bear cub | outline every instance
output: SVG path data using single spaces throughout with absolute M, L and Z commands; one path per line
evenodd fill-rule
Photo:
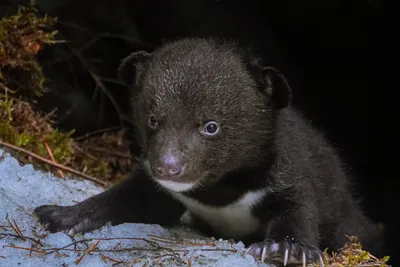
M 140 162 L 125 181 L 101 193 L 73 206 L 44 205 L 35 209 L 41 223 L 51 232 L 66 231 L 70 234 L 94 230 L 109 222 L 115 225 L 126 222 L 153 223 L 167 226 L 183 222 L 207 234 L 223 238 L 231 238 L 245 242 L 248 246 L 246 253 L 262 260 L 278 263 L 282 265 L 314 263 L 324 266 L 321 250 L 341 248 L 347 240 L 346 235 L 357 235 L 366 249 L 378 256 L 381 252 L 381 236 L 377 227 L 363 214 L 357 200 L 352 196 L 344 167 L 337 154 L 320 132 L 291 107 L 291 90 L 284 76 L 274 67 L 263 67 L 249 52 L 239 48 L 232 43 L 206 38 L 185 38 L 163 45 L 152 53 L 141 51 L 133 53 L 123 60 L 118 71 L 119 77 L 132 90 L 132 115 L 135 137 L 140 145 Z

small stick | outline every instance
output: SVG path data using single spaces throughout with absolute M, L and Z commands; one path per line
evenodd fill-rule
M 13 220 L 14 224 L 16 228 L 19 233 L 20 236 L 23 237 L 24 237 L 18 225 L 15 220 L 14 218 Z
M 119 242 L 116 244 L 117 245 L 113 247 L 114 250 L 121 246 L 121 242 Z
M 84 134 L 84 135 L 73 138 L 76 141 L 78 141 L 89 138 L 90 137 L 98 134 L 107 133 L 105 132 L 115 131 L 121 129 L 121 126 L 113 126 L 108 128 L 95 130 L 95 131 Z
M 87 145 L 86 149 L 91 150 L 93 151 L 102 153 L 107 154 L 118 157 L 126 159 L 131 159 L 132 157 L 128 154 L 120 153 L 116 151 L 113 151 L 106 149 L 98 147 L 88 146 Z
M 7 220 L 10 225 L 14 231 L 19 237 L 23 239 L 24 238 L 22 234 L 19 230 L 19 229 L 16 228 L 8 218 L 7 219 Z
M 36 159 L 46 163 L 57 168 L 76 175 L 91 181 L 104 187 L 108 187 L 108 183 L 100 180 L 96 178 L 83 173 L 71 168 L 61 164 L 53 162 L 52 161 L 42 157 L 27 150 L 10 144 L 2 141 L 1 139 L 0 141 L 0 145 L 13 150 L 24 153 Z
M 37 240 L 31 237 L 23 236 L 22 238 L 20 235 L 5 233 L 0 232 L 0 236 L 4 236 L 4 237 L 8 236 L 10 237 L 19 238 L 23 240 L 27 239 L 33 242 L 34 242 L 39 245 L 42 245 L 40 241 L 41 240 Z
M 32 254 L 32 250 L 29 251 L 29 255 L 31 258 Z M 35 248 L 34 247 L 34 246 L 31 242 L 31 249 Z
M 147 236 L 158 239 L 160 239 L 173 242 L 179 242 L 175 240 L 176 239 L 164 237 L 151 234 L 148 234 Z
M 193 246 L 209 246 L 214 247 L 217 245 L 213 242 L 209 243 L 204 243 L 206 244 L 200 243 L 189 243 L 186 245 Z
M 211 246 L 215 247 L 217 245 L 213 242 L 209 243 L 201 243 L 193 242 L 183 243 L 177 240 L 170 238 L 160 236 L 149 234 L 148 235 L 149 237 L 154 240 L 160 242 L 176 244 L 183 244 L 191 246 Z
M 101 240 L 97 240 L 76 260 L 75 263 L 76 264 L 78 265 L 86 255 L 92 251 L 92 250 L 96 248 L 100 241 Z
M 26 250 L 40 253 L 44 254 L 48 253 L 46 252 L 45 251 L 32 248 L 28 248 L 19 246 L 9 245 L 5 245 L 2 247 L 8 247 L 18 249 Z
M 115 259 L 105 255 L 101 254 L 102 258 L 104 261 L 107 260 L 107 259 L 116 263 L 121 263 L 122 261 Z
M 50 157 L 53 162 L 53 163 L 57 163 L 51 150 L 49 146 L 46 141 L 43 141 L 43 142 Z M 58 169 L 58 171 L 61 177 L 64 178 L 65 178 L 65 177 L 61 169 Z

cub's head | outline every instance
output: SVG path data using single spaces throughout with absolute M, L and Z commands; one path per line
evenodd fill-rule
M 163 46 L 151 54 L 143 51 L 133 53 L 123 60 L 118 71 L 120 79 L 132 89 L 132 104 L 135 129 L 142 151 L 141 159 L 144 167 L 150 176 L 166 188 L 178 192 L 192 190 L 220 179 L 226 173 L 240 169 L 251 168 L 260 168 L 267 163 L 268 150 L 274 137 L 276 112 L 290 103 L 290 89 L 285 79 L 280 72 L 272 68 L 263 68 L 246 53 L 242 52 L 230 44 L 218 43 L 209 39 L 183 39 Z

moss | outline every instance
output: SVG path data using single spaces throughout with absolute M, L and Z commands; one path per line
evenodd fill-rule
M 56 22 L 56 18 L 52 18 L 47 16 L 41 17 L 36 16 L 37 11 L 34 6 L 35 2 L 31 0 L 29 6 L 25 7 L 19 7 L 17 14 L 11 16 L 5 17 L 0 20 L 0 89 L 7 90 L 14 92 L 23 90 L 32 93 L 36 96 L 42 95 L 44 91 L 44 86 L 45 78 L 39 65 L 35 59 L 36 55 L 45 44 L 51 44 L 55 43 L 55 36 L 58 32 L 50 29 Z
M 35 110 L 34 99 L 41 96 L 45 93 L 45 84 L 46 80 L 41 67 L 36 60 L 37 53 L 44 47 L 59 42 L 55 40 L 57 31 L 52 29 L 57 20 L 48 16 L 38 17 L 34 1 L 30 1 L 28 7 L 19 7 L 17 14 L 0 19 L 0 140 L 25 149 L 44 158 L 50 159 L 54 156 L 54 161 L 108 181 L 118 181 L 125 173 L 113 170 L 110 162 L 116 159 L 109 160 L 107 154 L 98 153 L 91 155 L 84 146 L 118 148 L 117 139 L 109 137 L 81 142 L 75 142 L 72 137 L 73 131 L 66 133 L 57 130 L 54 126 L 55 116 L 51 114 L 43 114 Z M 57 172 L 49 166 L 42 162 L 34 161 L 27 156 L 11 151 L 21 161 L 34 163 L 36 167 Z
M 49 146 L 56 161 L 62 163 L 66 163 L 74 159 L 74 153 L 70 146 L 72 140 L 71 136 L 73 132 L 67 133 L 63 133 L 51 128 L 51 125 L 49 119 L 33 111 L 31 107 L 28 103 L 13 99 L 6 94 L 0 94 L 0 139 L 10 144 L 27 149 L 43 157 L 48 157 L 49 153 L 46 148 L 45 143 Z
M 86 168 L 86 171 L 89 175 L 97 177 L 100 176 L 106 177 L 110 177 L 111 171 L 107 162 L 103 160 L 94 159 L 92 158 L 87 157 L 83 159 L 83 164 Z
M 110 152 L 115 152 L 111 148 L 115 149 L 128 150 L 127 147 L 121 146 L 118 138 L 108 135 L 85 140 L 81 142 L 76 142 L 72 137 L 74 130 L 66 133 L 61 132 L 52 126 L 54 117 L 52 114 L 42 114 L 34 110 L 28 102 L 11 97 L 6 93 L 0 95 L 0 140 L 5 142 L 25 149 L 45 158 L 51 159 L 49 152 L 50 151 L 56 162 L 68 166 L 92 176 L 111 182 L 116 182 L 121 180 L 129 170 L 130 160 L 123 159 L 127 161 L 125 170 L 121 171 L 117 171 L 112 166 L 115 161 L 119 161 L 115 157 L 111 157 L 106 153 L 91 153 L 90 147 L 99 147 L 108 148 Z M 40 161 L 33 161 L 23 154 L 14 153 L 17 158 L 25 162 L 35 163 L 35 166 L 47 170 L 56 170 Z M 129 158 L 129 153 L 124 157 Z
M 330 267 L 354 267 L 361 266 L 368 267 L 377 266 L 384 267 L 389 266 L 385 263 L 390 259 L 386 256 L 381 259 L 376 258 L 367 251 L 363 250 L 361 244 L 359 240 L 356 236 L 350 236 L 347 243 L 344 247 L 337 252 L 333 252 L 330 256 L 326 251 L 324 252 L 325 262 Z

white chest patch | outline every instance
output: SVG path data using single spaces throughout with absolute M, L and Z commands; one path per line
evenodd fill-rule
M 192 183 L 181 183 L 168 180 L 156 180 L 157 182 L 166 188 L 173 191 L 177 192 L 181 192 L 186 191 L 194 187 L 196 185 Z
M 241 238 L 258 230 L 260 226 L 260 222 L 251 212 L 253 206 L 260 202 L 267 192 L 267 189 L 248 192 L 236 201 L 228 205 L 221 207 L 216 207 L 205 205 L 196 200 L 179 193 L 172 193 L 179 201 L 185 205 L 189 212 L 195 215 L 211 226 L 213 230 L 217 232 L 233 238 Z M 189 214 L 183 215 L 188 219 Z

